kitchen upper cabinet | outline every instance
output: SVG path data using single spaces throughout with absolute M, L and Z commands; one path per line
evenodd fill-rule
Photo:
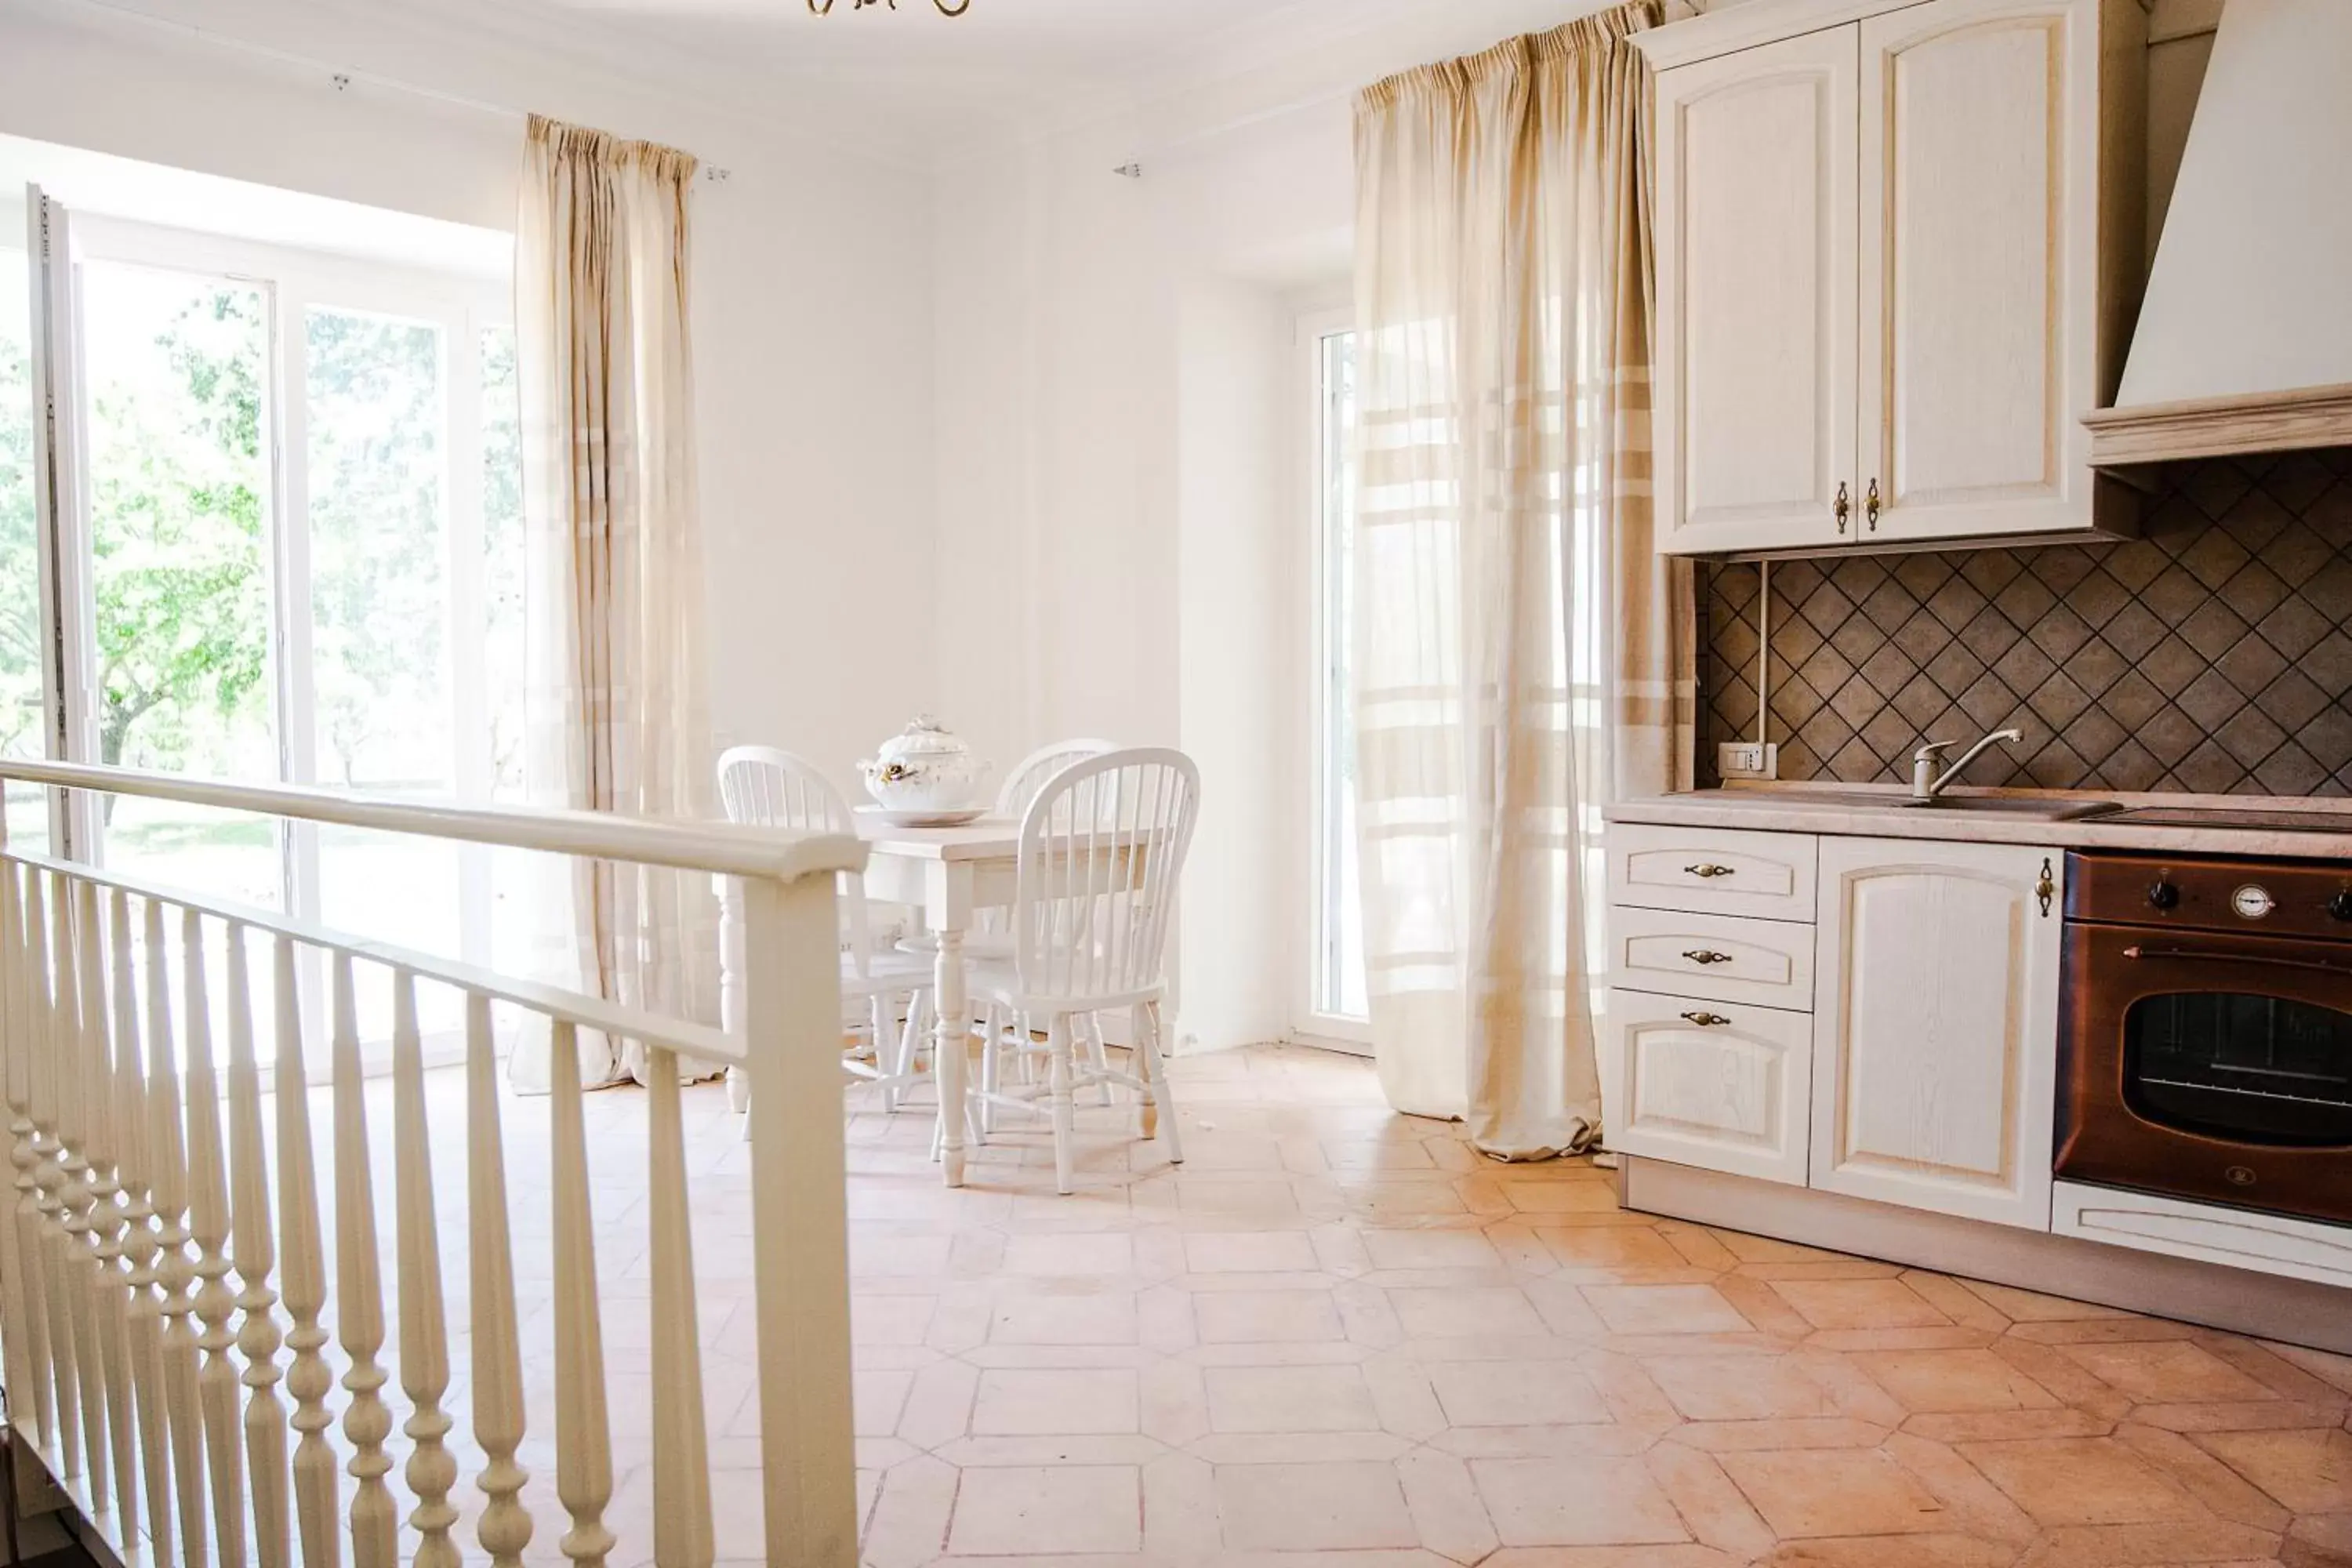
M 1673 553 L 1832 552 L 1841 548 L 2129 531 L 2137 521 L 2130 492 L 2091 469 L 2083 416 L 2111 399 L 2142 275 L 2145 17 L 2137 0 L 1932 0 L 1873 7 L 1848 0 L 1757 0 L 1640 37 L 1657 63 L 1658 467 L 1662 548 Z M 1776 24 L 1796 36 L 1760 42 Z
M 1849 26 L 1788 39 L 1663 74 L 1658 82 L 1656 265 L 1660 301 L 1657 350 L 1661 385 L 1654 414 L 1659 512 L 1666 550 L 1687 554 L 1832 542 L 1840 490 L 1851 507 L 1855 416 L 1856 29 Z
M 2051 1221 L 2053 1113 L 2063 898 L 2063 852 L 2034 847 L 1823 837 L 1820 844 L 1810 1184 L 1818 1189 L 2038 1230 Z

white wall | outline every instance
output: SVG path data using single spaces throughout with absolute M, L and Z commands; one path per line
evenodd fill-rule
M 13 0 L 0 15 L 0 132 L 478 226 L 511 228 L 522 132 L 520 121 L 369 84 L 374 77 L 675 143 L 731 171 L 727 184 L 698 188 L 694 289 L 715 721 L 722 739 L 774 742 L 811 753 L 852 784 L 848 764 L 933 698 L 931 186 L 920 176 L 644 92 L 627 83 L 468 39 L 446 40 L 291 0 L 243 0 L 219 22 L 244 41 L 358 70 L 363 79 L 339 93 L 320 70 L 206 43 L 65 0 Z

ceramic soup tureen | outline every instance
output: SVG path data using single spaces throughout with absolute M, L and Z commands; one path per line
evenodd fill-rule
M 923 715 L 879 748 L 877 757 L 858 763 L 869 794 L 881 807 L 898 812 L 953 812 L 970 805 L 990 768 L 973 756 L 967 743 L 943 728 L 935 719 Z

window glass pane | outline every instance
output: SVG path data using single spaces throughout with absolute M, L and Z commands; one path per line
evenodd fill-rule
M 24 252 L 0 248 L 0 755 L 37 759 L 46 752 L 39 648 L 40 622 L 37 555 L 34 525 L 34 428 L 31 413 L 28 261 Z M 47 847 L 46 793 L 37 787 L 9 784 L 5 795 L 7 837 L 12 847 L 37 850 Z
M 373 792 L 446 798 L 455 791 L 455 729 L 449 679 L 446 452 L 445 343 L 438 325 L 344 309 L 313 308 L 306 312 L 306 395 L 315 765 L 320 784 Z M 459 944 L 460 847 L 446 841 L 323 826 L 319 830 L 320 916 L 329 926 L 455 957 Z M 361 988 L 362 1034 L 378 1039 L 390 1032 L 390 992 Z
M 109 764 L 268 780 L 278 775 L 268 676 L 268 590 L 264 538 L 268 473 L 265 439 L 269 335 L 268 293 L 251 283 L 96 261 L 80 268 L 91 537 L 90 564 L 99 759 Z M 282 887 L 276 824 L 163 801 L 115 797 L 102 803 L 107 862 L 184 888 L 277 907 Z
M 1357 774 L 1353 721 L 1354 550 L 1355 475 L 1352 459 L 1357 413 L 1355 336 L 1341 332 L 1323 339 L 1320 369 L 1320 495 L 1323 580 L 1319 783 L 1322 830 L 1318 1008 L 1328 1015 L 1359 1018 L 1368 1016 L 1357 849 Z

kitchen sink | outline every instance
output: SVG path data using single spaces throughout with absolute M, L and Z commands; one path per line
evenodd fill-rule
M 2110 815 L 2124 809 L 2118 802 L 2096 800 L 2085 801 L 2029 797 L 1992 796 L 1943 796 L 1926 801 L 1906 796 L 1890 798 L 1888 804 L 1925 813 L 1949 813 L 1966 816 L 2000 816 L 2051 822 L 2070 821 Z

